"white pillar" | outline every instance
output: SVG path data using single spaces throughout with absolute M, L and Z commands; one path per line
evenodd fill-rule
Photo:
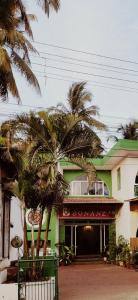
M 71 249 L 73 249 L 73 225 L 71 225 Z
M 102 225 L 100 225 L 100 253 L 102 253 Z
M 104 225 L 103 230 L 104 228 L 104 248 L 105 250 L 105 245 L 106 247 L 105 242 L 105 227 L 106 225 L 104 223 L 103 227 Z
M 75 257 L 76 255 L 76 250 L 77 246 L 76 243 L 76 235 L 77 225 L 75 225 Z

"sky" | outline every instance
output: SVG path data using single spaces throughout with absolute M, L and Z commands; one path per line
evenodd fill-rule
M 0 104 L 0 121 L 3 121 L 10 114 L 14 114 L 23 111 L 27 111 L 36 107 L 48 107 L 61 102 L 65 103 L 67 97 L 67 93 L 73 81 L 86 81 L 88 90 L 92 93 L 92 103 L 100 108 L 100 120 L 106 123 L 109 128 L 109 132 L 100 134 L 104 144 L 108 135 L 114 135 L 118 125 L 123 124 L 138 117 L 138 20 L 137 16 L 138 10 L 138 0 L 132 0 L 61 0 L 61 8 L 57 14 L 52 10 L 49 19 L 35 3 L 35 0 L 25 0 L 28 11 L 37 15 L 37 22 L 32 22 L 32 27 L 34 35 L 34 44 L 40 55 L 31 55 L 32 67 L 40 83 L 42 96 L 38 95 L 33 89 L 28 86 L 18 73 L 15 74 L 22 101 L 22 105 L 16 106 L 16 100 L 9 96 L 9 103 Z

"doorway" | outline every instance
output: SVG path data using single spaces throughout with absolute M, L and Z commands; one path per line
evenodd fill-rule
M 65 225 L 65 244 L 73 249 L 75 256 L 80 255 L 98 255 L 103 253 L 105 249 L 105 246 L 107 246 L 109 241 L 109 225 L 107 224 L 100 224 L 82 223 L 84 224 L 74 225 Z
M 100 226 L 92 225 L 85 225 L 83 226 L 78 226 L 76 232 L 76 244 L 77 248 L 76 249 L 76 255 L 89 255 L 100 254 Z

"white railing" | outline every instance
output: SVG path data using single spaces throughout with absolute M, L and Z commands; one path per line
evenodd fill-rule
M 72 181 L 70 184 L 70 193 L 68 194 L 76 196 L 83 195 L 95 195 L 104 196 L 108 196 L 109 194 L 108 190 L 104 182 L 102 181 L 100 181 L 92 182 L 90 186 L 89 185 L 88 181 Z
M 134 196 L 138 196 L 138 184 L 134 184 Z

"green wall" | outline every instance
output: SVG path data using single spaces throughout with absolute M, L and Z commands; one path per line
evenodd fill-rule
M 64 176 L 65 180 L 69 183 L 72 181 L 76 179 L 76 177 L 77 177 L 84 174 L 85 173 L 81 170 L 64 170 Z
M 51 241 L 51 248 L 54 249 L 55 249 L 56 237 L 56 227 L 57 215 L 55 211 L 53 209 L 50 224 L 50 229 L 48 239 L 49 240 Z M 110 193 L 110 196 L 112 196 L 112 187 L 111 176 L 111 172 L 109 171 L 97 171 L 97 176 L 100 180 L 104 181 L 108 188 Z M 85 173 L 81 170 L 64 170 L 64 177 L 66 181 L 70 183 L 71 181 L 75 180 L 77 176 L 83 175 Z M 64 242 L 65 240 L 65 230 L 64 221 L 63 224 L 60 225 L 59 232 L 60 242 Z M 32 227 L 28 226 L 27 227 L 28 232 L 27 233 L 29 242 L 31 239 L 31 228 Z M 44 237 L 44 231 L 42 231 L 41 234 L 41 238 L 43 241 Z M 45 222 L 42 227 L 43 230 L 45 230 L 45 228 L 46 222 Z M 37 238 L 37 232 L 34 233 L 35 239 L 36 240 Z M 46 215 L 46 212 L 45 213 Z
M 64 223 L 62 224 L 60 224 L 59 229 L 59 242 L 61 243 L 65 242 L 65 228 Z

